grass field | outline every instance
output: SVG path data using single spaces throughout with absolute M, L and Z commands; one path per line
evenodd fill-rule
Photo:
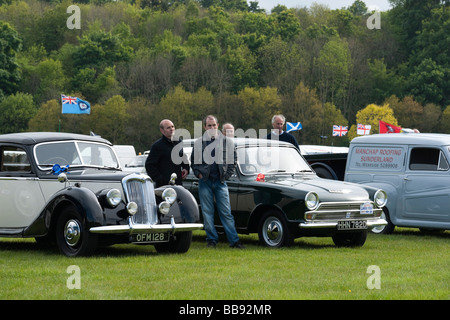
M 293 247 L 273 250 L 258 246 L 256 236 L 241 236 L 246 250 L 229 249 L 225 240 L 215 249 L 206 249 L 203 230 L 195 232 L 192 246 L 186 254 L 174 255 L 158 255 L 152 246 L 118 245 L 101 249 L 95 256 L 87 258 L 66 258 L 54 250 L 40 250 L 34 240 L 0 238 L 0 299 L 186 299 L 190 300 L 217 299 L 283 300 L 300 299 L 450 299 L 450 232 L 425 235 L 414 229 L 397 229 L 393 235 L 378 235 L 370 234 L 365 245 L 360 248 L 336 248 L 330 238 L 298 238 Z M 67 282 L 75 274 L 66 272 L 71 264 L 78 267 L 80 289 L 68 289 Z M 375 275 L 368 266 L 378 266 L 380 273 L 380 289 L 368 289 Z

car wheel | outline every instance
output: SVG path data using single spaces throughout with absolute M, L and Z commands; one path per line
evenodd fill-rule
M 277 248 L 292 245 L 293 239 L 288 229 L 286 221 L 282 214 L 276 211 L 270 211 L 264 214 L 259 224 L 258 229 L 259 242 L 263 245 L 268 247 Z
M 166 243 L 156 244 L 154 245 L 157 252 L 160 253 L 184 253 L 188 251 L 190 247 L 192 240 L 192 231 L 188 231 L 186 232 L 180 232 L 175 234 L 175 238 L 170 241 Z
M 59 250 L 65 255 L 70 257 L 77 256 L 87 256 L 93 253 L 97 245 L 97 235 L 90 233 L 86 228 L 84 220 L 78 210 L 74 206 L 70 206 L 63 209 L 57 221 L 56 228 L 56 240 Z
M 395 227 L 395 226 L 391 221 L 389 215 L 385 210 L 385 208 L 383 208 L 383 211 L 380 217 L 380 218 L 385 219 L 388 223 L 387 225 L 374 227 L 371 230 L 372 233 L 379 234 L 390 234 L 394 231 Z
M 363 246 L 366 240 L 368 231 L 366 230 L 360 232 L 342 233 L 335 234 L 332 238 L 336 246 L 341 247 L 358 247 Z

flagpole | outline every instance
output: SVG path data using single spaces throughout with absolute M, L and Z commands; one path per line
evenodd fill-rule
M 59 117 L 59 119 L 58 123 L 59 121 L 58 126 L 58 132 L 61 132 L 61 121 Z

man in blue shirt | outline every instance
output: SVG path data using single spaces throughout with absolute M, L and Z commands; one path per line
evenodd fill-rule
M 300 150 L 299 146 L 294 136 L 291 134 L 285 131 L 283 131 L 283 127 L 285 123 L 285 117 L 281 114 L 277 114 L 279 115 L 274 115 L 272 118 L 272 126 L 273 128 L 266 138 L 269 139 L 282 141 L 291 143 L 299 150 Z

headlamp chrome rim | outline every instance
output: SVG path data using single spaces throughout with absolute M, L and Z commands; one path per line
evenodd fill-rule
M 377 206 L 377 207 L 381 208 L 385 206 L 387 202 L 387 195 L 385 191 L 381 189 L 380 189 L 376 191 L 374 197 L 374 202 Z
M 129 202 L 126 206 L 127 212 L 132 216 L 133 216 L 137 213 L 138 209 L 138 206 L 136 202 L 130 201 L 132 202 Z
M 176 193 L 175 189 L 171 188 L 167 188 L 163 191 L 162 196 L 163 200 L 167 202 L 171 205 L 176 201 L 177 197 L 177 193 Z
M 319 205 L 319 199 L 318 195 L 314 192 L 310 191 L 312 192 L 308 192 L 305 197 L 305 206 L 310 210 L 316 210 Z
M 163 215 L 167 215 L 169 212 L 171 207 L 170 203 L 166 201 L 162 201 L 158 206 L 159 212 Z
M 108 203 L 111 207 L 115 207 L 120 204 L 121 200 L 122 202 L 122 197 L 121 192 L 117 189 L 112 189 L 108 191 L 106 195 L 106 199 Z

